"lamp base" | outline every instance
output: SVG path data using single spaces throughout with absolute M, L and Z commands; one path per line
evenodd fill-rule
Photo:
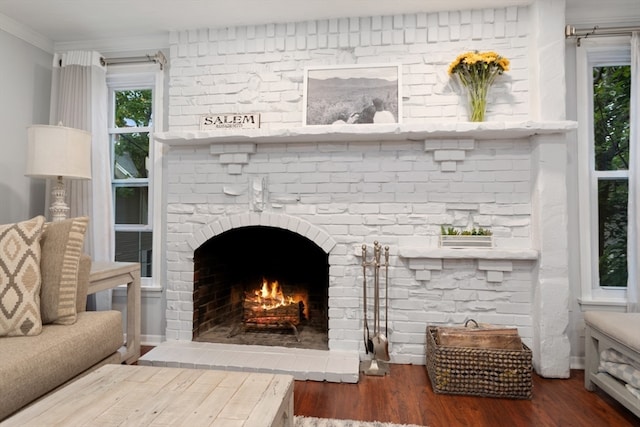
M 49 209 L 52 217 L 52 222 L 62 221 L 68 218 L 69 207 L 65 202 L 65 197 L 66 193 L 62 176 L 58 176 L 56 183 L 52 191 L 53 201 Z

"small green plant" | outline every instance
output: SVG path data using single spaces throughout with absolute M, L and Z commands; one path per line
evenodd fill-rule
M 492 234 L 490 230 L 482 228 L 483 227 L 475 228 L 475 227 L 470 230 L 460 230 L 453 227 L 449 227 L 441 226 L 441 235 L 462 235 L 469 236 L 467 235 L 480 236 L 491 236 Z

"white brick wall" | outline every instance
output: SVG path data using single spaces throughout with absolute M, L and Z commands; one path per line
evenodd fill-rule
M 481 224 L 494 229 L 497 247 L 530 247 L 530 177 L 528 163 L 531 148 L 527 139 L 497 143 L 493 141 L 475 141 L 455 173 L 439 170 L 434 150 L 426 150 L 423 142 L 272 144 L 255 144 L 238 174 L 230 173 L 221 150 L 173 146 L 168 156 L 167 255 L 169 275 L 168 310 L 181 312 L 167 317 L 167 337 L 190 340 L 191 323 L 179 320 L 191 318 L 193 251 L 208 239 L 229 229 L 250 225 L 265 225 L 289 229 L 309 238 L 329 253 L 330 350 L 363 350 L 361 341 L 362 315 L 361 301 L 362 271 L 357 249 L 366 241 L 370 246 L 375 239 L 391 247 L 389 327 L 394 361 L 401 363 L 424 363 L 424 328 L 427 323 L 461 323 L 467 318 L 519 326 L 526 341 L 530 339 L 531 285 L 534 279 L 534 262 L 447 260 L 409 260 L 398 257 L 398 242 L 406 235 L 437 239 L 441 225 L 471 226 Z M 267 198 L 264 212 L 251 210 L 250 188 L 255 179 L 264 179 Z M 506 204 L 497 200 L 512 197 L 517 188 L 525 194 Z
M 500 78 L 491 90 L 487 117 L 491 120 L 527 120 L 529 110 L 528 39 L 529 16 L 527 7 L 511 7 L 504 9 L 442 12 L 412 15 L 381 16 L 240 27 L 217 28 L 172 32 L 170 52 L 169 126 L 171 130 L 193 130 L 198 128 L 200 115 L 211 113 L 260 112 L 263 128 L 284 128 L 302 125 L 304 67 L 316 66 L 383 63 L 402 64 L 403 123 L 414 123 L 429 120 L 466 120 L 465 95 L 447 75 L 448 66 L 458 54 L 470 50 L 494 50 L 511 60 L 511 70 Z

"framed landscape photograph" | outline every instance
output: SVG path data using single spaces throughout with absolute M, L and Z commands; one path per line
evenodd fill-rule
M 310 68 L 305 69 L 304 84 L 304 97 L 303 124 L 311 126 L 318 125 L 325 125 L 401 123 L 401 65 L 388 64 L 376 65 L 366 64 L 362 65 L 338 66 Z

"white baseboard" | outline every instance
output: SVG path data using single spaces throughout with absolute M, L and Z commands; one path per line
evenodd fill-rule
M 579 357 L 577 356 L 572 356 L 570 359 L 570 369 L 577 369 L 584 370 L 585 366 L 585 360 L 584 356 Z
M 141 335 L 141 345 L 148 346 L 156 346 L 165 341 L 165 336 L 163 335 Z

